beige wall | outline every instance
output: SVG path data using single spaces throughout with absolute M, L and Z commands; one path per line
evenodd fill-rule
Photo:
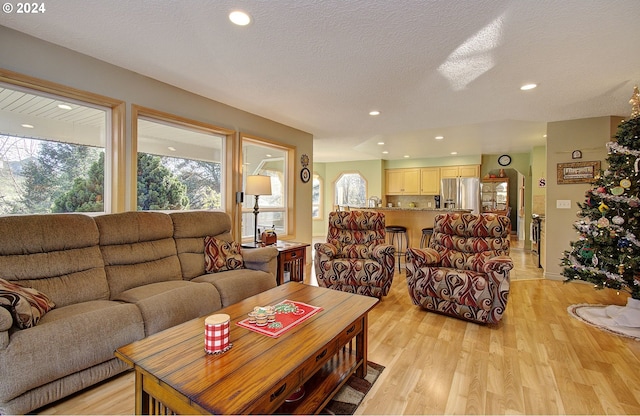
M 478 165 L 482 163 L 482 155 L 471 155 L 469 156 L 456 156 L 436 158 L 409 159 L 393 160 L 383 160 L 383 169 L 413 168 L 418 167 L 430 167 L 449 166 L 472 165 Z
M 524 232 L 525 238 L 524 242 L 525 248 L 529 249 L 531 245 L 529 234 L 529 225 L 531 221 L 531 193 L 532 189 L 531 176 L 531 155 L 528 153 L 510 153 L 512 160 L 511 165 L 504 167 L 506 176 L 509 178 L 509 204 L 512 209 L 510 217 L 513 231 L 518 231 L 520 221 L 524 227 Z M 500 155 L 482 155 L 481 178 L 487 175 L 494 174 L 498 175 L 501 167 L 497 161 Z M 525 207 L 524 211 L 518 211 L 518 194 L 520 185 L 518 182 L 518 172 L 523 175 L 525 184 Z
M 342 173 L 360 173 L 367 181 L 367 198 L 374 196 L 382 197 L 384 193 L 384 170 L 382 167 L 383 160 L 371 160 L 367 161 L 360 161 L 325 163 L 318 163 L 314 164 L 314 171 L 322 178 L 324 186 L 324 190 L 323 194 L 324 198 L 324 215 L 322 219 L 313 221 L 313 236 L 326 236 L 328 224 L 327 220 L 328 214 L 333 208 L 335 196 L 334 189 L 334 183 Z
M 577 203 L 583 203 L 585 199 L 585 191 L 592 188 L 589 183 L 571 184 L 557 184 L 557 164 L 581 161 L 601 161 L 602 169 L 606 169 L 605 161 L 607 154 L 606 143 L 610 141 L 616 130 L 621 118 L 608 116 L 593 118 L 554 122 L 548 123 L 547 134 L 546 161 L 547 165 L 546 174 L 547 181 L 546 194 L 546 242 L 545 255 L 543 267 L 545 271 L 545 277 L 558 280 L 564 280 L 560 263 L 563 252 L 570 249 L 570 242 L 576 240 L 578 235 L 572 225 L 578 218 L 577 213 L 579 209 Z M 571 209 L 560 209 L 556 207 L 558 200 L 569 200 L 571 204 Z M 578 160 L 572 160 L 571 155 L 574 150 L 581 150 L 583 157 Z
M 300 156 L 307 153 L 312 159 L 313 149 L 313 135 L 206 98 L 90 57 L 23 34 L 0 25 L 0 65 L 5 69 L 82 90 L 99 94 L 126 102 L 127 112 L 126 135 L 126 147 L 131 149 L 131 105 L 135 104 L 264 138 L 296 147 L 296 156 L 292 162 L 295 166 L 295 232 L 293 239 L 311 243 L 311 181 L 304 185 L 300 179 Z M 130 169 L 131 152 L 127 151 L 127 169 Z M 131 207 L 131 201 L 127 201 L 127 207 Z M 132 194 L 127 190 L 126 195 Z
M 532 177 L 532 214 L 544 215 L 546 208 L 546 187 L 548 182 L 547 173 L 546 146 L 538 146 L 533 148 L 532 155 L 531 173 Z

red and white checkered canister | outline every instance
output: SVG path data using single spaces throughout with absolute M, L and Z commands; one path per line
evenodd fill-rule
M 230 342 L 230 316 L 226 314 L 216 314 L 207 317 L 205 320 L 205 351 L 210 354 L 216 354 L 224 352 L 230 349 L 232 345 Z

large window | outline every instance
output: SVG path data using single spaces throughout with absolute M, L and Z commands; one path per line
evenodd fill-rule
M 365 178 L 358 173 L 342 173 L 335 183 L 335 205 L 341 207 L 365 207 L 366 205 L 367 183 Z
M 212 126 L 206 128 L 196 123 L 150 110 L 136 108 L 137 120 L 137 181 L 136 202 L 137 210 L 224 209 L 224 176 L 225 132 Z
M 0 214 L 68 212 L 110 212 L 111 194 L 110 167 L 111 108 L 46 92 L 0 83 Z
M 246 190 L 246 177 L 250 175 L 265 175 L 270 177 L 272 195 L 263 195 L 259 197 L 259 214 L 257 218 L 257 226 L 261 230 L 274 228 L 279 237 L 290 233 L 290 209 L 292 190 L 291 176 L 289 172 L 289 165 L 292 158 L 293 149 L 258 139 L 244 136 L 242 140 L 243 172 L 243 183 L 242 188 Z M 242 211 L 242 239 L 253 239 L 254 233 L 255 217 L 253 213 L 255 199 L 254 195 L 247 195 L 244 200 Z

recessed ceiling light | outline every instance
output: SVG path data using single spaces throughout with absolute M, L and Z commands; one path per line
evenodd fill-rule
M 385 150 L 386 151 L 382 151 L 383 154 L 388 154 L 389 152 Z
M 22 124 L 21 126 L 25 128 L 29 128 L 30 129 L 34 128 L 34 126 L 30 124 Z
M 454 152 L 449 153 L 452 155 L 457 155 L 458 153 L 454 151 Z
M 251 21 L 251 17 L 246 13 L 241 11 L 234 11 L 229 14 L 229 18 L 231 22 L 235 24 L 240 26 L 244 26 L 248 25 Z
M 382 142 L 379 142 L 376 144 L 380 145 L 384 145 L 386 143 Z
M 270 158 L 273 156 L 270 154 L 265 154 L 265 157 Z
M 170 146 L 169 145 L 168 150 L 172 151 L 176 151 L 176 148 L 174 147 Z
M 526 84 L 520 87 L 521 90 L 526 91 L 524 90 L 529 90 L 533 89 L 537 87 L 537 84 L 533 83 L 529 84 Z
M 402 157 L 407 158 L 411 157 L 409 156 L 411 155 L 405 155 Z
M 72 108 L 72 107 L 66 104 L 59 104 L 57 107 L 64 110 L 71 110 Z
M 436 141 L 437 140 L 440 140 L 444 139 L 444 136 L 435 136 Z
M 371 112 L 370 110 L 369 115 L 374 116 L 376 116 L 380 114 L 380 111 L 374 110 L 372 111 Z
M 546 138 L 547 136 L 547 134 L 544 134 L 543 137 Z

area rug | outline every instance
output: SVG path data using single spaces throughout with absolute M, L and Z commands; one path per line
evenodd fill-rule
M 618 335 L 634 339 L 640 341 L 640 327 L 637 326 L 626 326 L 618 324 L 612 317 L 612 308 L 615 311 L 623 307 L 612 305 L 590 304 L 577 304 L 572 305 L 567 308 L 568 313 L 573 317 L 581 321 L 605 331 Z
M 368 362 L 367 374 L 364 379 L 352 375 L 341 389 L 320 413 L 327 415 L 352 415 L 355 411 L 384 369 L 386 367 L 372 362 Z

